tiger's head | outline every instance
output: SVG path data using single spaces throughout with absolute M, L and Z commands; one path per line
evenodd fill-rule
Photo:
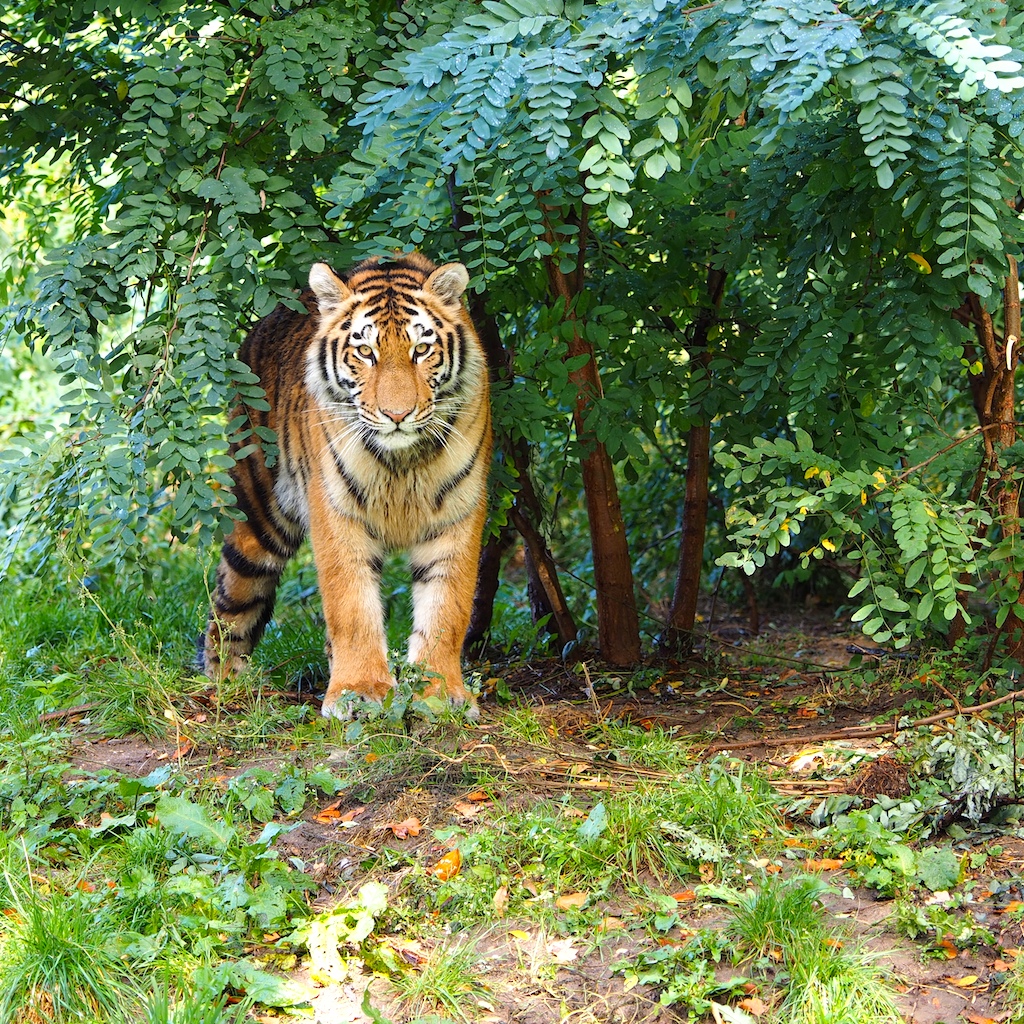
M 366 446 L 379 454 L 407 452 L 423 444 L 443 445 L 461 409 L 473 394 L 473 384 L 485 371 L 480 347 L 462 297 L 470 277 L 461 262 L 437 266 L 424 256 L 415 253 L 391 262 L 365 261 L 340 278 L 324 263 L 313 264 L 308 279 L 319 308 L 319 326 L 307 356 L 306 382 L 317 400 L 343 424 L 355 429 Z

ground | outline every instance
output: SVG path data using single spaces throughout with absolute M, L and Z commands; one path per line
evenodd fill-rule
M 394 921 L 379 942 L 413 974 L 463 949 L 472 952 L 467 969 L 476 980 L 458 995 L 462 1019 L 513 1024 L 718 1020 L 721 1010 L 690 1018 L 684 1005 L 662 1006 L 657 984 L 634 983 L 616 966 L 652 948 L 682 948 L 701 929 L 723 926 L 728 911 L 712 897 L 715 882 L 811 871 L 828 882 L 820 902 L 841 943 L 870 950 L 874 964 L 894 989 L 904 1020 L 917 1023 L 1008 1021 L 1017 1011 L 1005 988 L 1022 935 L 1024 844 L 1011 826 L 961 826 L 929 840 L 961 857 L 960 909 L 971 933 L 907 937 L 894 924 L 898 899 L 864 884 L 863 866 L 823 852 L 809 815 L 822 800 L 844 794 L 897 803 L 911 791 L 898 718 L 918 719 L 925 681 L 909 678 L 897 656 L 860 647 L 860 638 L 823 621 L 818 629 L 794 631 L 792 622 L 768 625 L 756 639 L 726 626 L 694 661 L 650 667 L 637 675 L 568 666 L 553 658 L 504 671 L 499 692 L 484 694 L 480 722 L 409 726 L 400 757 L 389 759 L 340 743 L 322 752 L 319 764 L 357 781 L 304 807 L 293 830 L 277 838 L 277 851 L 302 863 L 319 887 L 309 898 L 318 911 L 350 899 L 371 876 L 397 896 L 416 878 L 415 917 Z M 545 804 L 582 823 L 603 800 L 679 775 L 621 756 L 614 729 L 625 722 L 688 747 L 695 766 L 711 762 L 757 767 L 780 797 L 787 839 L 745 854 L 743 863 L 702 865 L 696 878 L 641 870 L 640 882 L 676 907 L 668 927 L 652 933 L 652 915 L 636 884 L 607 884 L 588 891 L 553 890 L 527 870 L 478 879 L 486 912 L 459 918 L 467 891 L 448 902 L 425 889 L 424 874 L 447 878 L 441 858 L 525 809 Z M 257 765 L 272 770 L 306 761 L 306 751 L 275 746 L 242 755 L 193 740 L 186 724 L 176 736 L 155 742 L 134 737 L 104 739 L 90 730 L 87 710 L 71 715 L 76 768 L 92 772 L 105 768 L 140 778 L 168 761 L 208 777 L 231 779 Z M 307 986 L 317 1022 L 409 1022 L 421 1015 L 456 1012 L 435 1001 L 428 982 L 400 990 L 367 968 L 328 984 L 306 962 L 277 958 L 270 941 L 256 952 Z M 769 954 L 756 979 L 727 1000 L 755 1020 L 778 1006 Z M 922 909 L 957 906 L 950 892 L 918 887 L 908 902 Z M 720 981 L 744 972 L 723 958 L 715 969 Z M 526 707 L 530 717 L 518 733 L 508 720 Z M 885 685 L 862 686 L 866 664 Z M 191 715 L 204 716 L 202 694 Z M 848 671 L 855 656 L 862 670 Z

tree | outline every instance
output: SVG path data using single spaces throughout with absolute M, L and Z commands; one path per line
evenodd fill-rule
M 48 347 L 69 384 L 70 432 L 35 506 L 65 535 L 90 536 L 101 559 L 136 550 L 149 522 L 166 507 L 175 535 L 213 538 L 228 458 L 220 414 L 234 388 L 259 393 L 232 358 L 239 328 L 291 294 L 308 264 L 415 246 L 466 261 L 477 293 L 512 356 L 511 372 L 495 393 L 497 422 L 508 441 L 501 483 L 515 492 L 524 473 L 539 473 L 561 503 L 583 488 L 593 554 L 580 565 L 596 586 L 600 648 L 612 663 L 629 663 L 640 653 L 630 538 L 666 532 L 675 513 L 644 483 L 693 459 L 682 561 L 662 543 L 642 587 L 678 585 L 670 628 L 689 633 L 704 539 L 701 459 L 707 460 L 711 540 L 719 565 L 751 573 L 788 553 L 792 571 L 842 557 L 867 632 L 897 644 L 961 618 L 970 588 L 1000 580 L 1004 616 L 1014 615 L 1020 579 L 1012 378 L 1013 284 L 1003 290 L 1020 249 L 1021 132 L 1024 126 L 1021 4 L 723 0 L 690 8 L 660 0 L 488 0 L 484 3 L 140 3 L 59 10 L 21 0 L 7 21 L 0 86 L 8 117 L 4 172 L 13 188 L 65 166 L 82 226 L 39 274 L 37 294 L 17 310 L 18 329 Z M 983 385 L 1002 389 L 972 436 L 964 428 Z M 7 466 L 36 472 L 44 447 L 29 441 Z M 563 506 L 547 500 L 548 530 Z

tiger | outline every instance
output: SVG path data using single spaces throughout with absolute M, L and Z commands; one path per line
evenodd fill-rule
M 484 350 L 463 299 L 470 275 L 462 263 L 437 264 L 418 252 L 387 260 L 367 259 L 340 275 L 323 262 L 311 266 L 302 312 L 280 305 L 248 332 L 238 356 L 260 380 L 266 402 L 239 402 L 231 418 L 253 428 L 245 439 L 233 444 L 232 494 L 243 516 L 223 541 L 202 652 L 204 674 L 218 681 L 244 670 L 272 615 L 278 583 L 286 565 L 309 534 L 322 602 L 330 677 L 320 710 L 324 717 L 349 717 L 352 694 L 380 703 L 396 684 L 389 665 L 380 584 L 385 554 L 407 550 L 412 580 L 413 623 L 406 657 L 428 680 L 424 692 L 463 705 L 474 718 L 477 707 L 462 678 L 461 649 L 470 619 L 487 504 L 487 481 L 492 443 L 488 372 Z M 269 456 L 261 427 L 276 434 L 276 459 Z

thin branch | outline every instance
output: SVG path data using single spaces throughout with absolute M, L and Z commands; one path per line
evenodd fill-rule
M 1008 694 L 977 706 L 955 709 L 916 720 L 904 726 L 900 726 L 897 721 L 878 727 L 864 726 L 854 727 L 808 736 L 798 729 L 787 736 L 774 736 L 734 743 L 722 742 L 711 744 L 705 749 L 705 753 L 710 753 L 763 746 L 783 746 L 793 743 L 807 744 L 833 740 L 874 738 L 884 736 L 895 736 L 901 732 L 938 723 L 963 715 L 974 715 L 1013 700 L 1024 698 L 1024 690 L 1016 690 Z

